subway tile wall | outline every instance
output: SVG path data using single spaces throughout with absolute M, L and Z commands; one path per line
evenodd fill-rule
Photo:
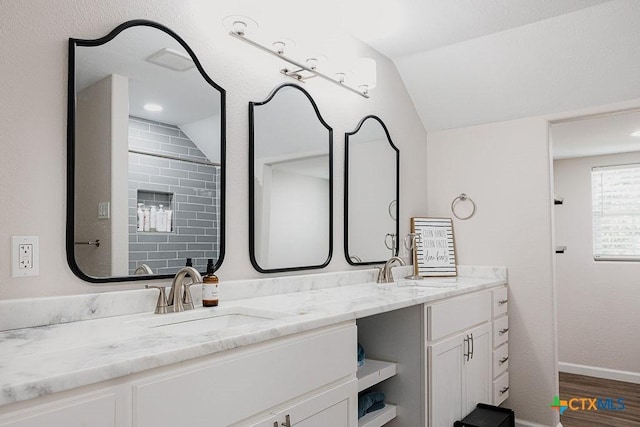
M 205 271 L 207 257 L 217 259 L 219 254 L 220 170 L 219 166 L 199 164 L 191 161 L 209 161 L 206 157 L 188 137 L 176 126 L 134 117 L 129 118 L 129 148 L 146 154 L 129 153 L 128 192 L 129 224 L 129 273 L 133 273 L 138 266 L 145 263 L 157 274 L 174 274 L 185 265 L 186 258 L 191 258 L 199 271 Z M 137 202 L 150 206 L 149 193 L 158 192 L 158 198 L 166 197 L 166 193 L 172 194 L 173 224 L 173 232 L 137 232 Z M 158 157 L 152 154 L 162 154 L 180 158 L 176 160 Z M 138 193 L 146 195 L 138 201 Z

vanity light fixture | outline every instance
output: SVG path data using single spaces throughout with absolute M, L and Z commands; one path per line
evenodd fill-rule
M 287 56 L 286 51 L 292 41 L 281 38 L 272 42 L 271 47 L 265 46 L 249 38 L 247 34 L 257 29 L 258 25 L 253 19 L 239 15 L 232 15 L 223 19 L 223 25 L 230 31 L 229 35 L 263 51 L 282 59 L 292 65 L 292 70 L 287 67 L 280 70 L 281 73 L 302 83 L 313 77 L 319 77 L 366 98 L 369 98 L 369 90 L 375 87 L 375 61 L 370 58 L 360 58 L 358 65 L 359 70 L 367 70 L 368 75 L 356 73 L 352 80 L 358 85 L 353 87 L 346 83 L 346 72 L 337 72 L 334 78 L 318 70 L 319 56 L 308 57 L 303 63 Z M 360 64 L 360 60 L 368 60 L 366 61 L 366 66 Z
M 633 132 L 629 135 L 635 137 L 640 137 L 640 130 Z
M 163 111 L 163 108 L 160 104 L 146 103 L 143 108 L 148 111 L 153 112 L 159 112 Z

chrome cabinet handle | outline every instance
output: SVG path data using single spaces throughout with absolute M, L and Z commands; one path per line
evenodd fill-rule
M 499 300 L 498 303 L 499 305 L 503 305 L 507 303 L 508 301 L 508 299 L 503 299 L 505 300 Z
M 503 329 L 502 329 L 499 331 L 499 335 L 502 335 L 508 332 L 509 330 L 509 328 L 505 328 Z
M 285 417 L 285 421 L 280 424 L 284 427 L 291 427 L 290 415 L 286 415 Z
M 503 357 L 499 362 L 499 365 L 501 365 L 508 361 L 509 357 L 508 359 L 508 355 L 507 357 Z
M 464 358 L 465 356 L 465 360 L 467 363 L 470 359 L 470 339 L 468 334 L 464 339 L 464 343 L 466 352 L 463 353 Z
M 506 386 L 502 388 L 499 392 L 500 396 L 501 395 L 505 393 L 509 390 L 509 386 Z
M 471 346 L 470 353 L 470 358 L 473 359 L 474 351 L 474 339 L 473 334 L 470 334 L 470 348 Z

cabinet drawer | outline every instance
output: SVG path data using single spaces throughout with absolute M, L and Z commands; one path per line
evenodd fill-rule
M 229 425 L 267 410 L 273 407 L 338 380 L 356 374 L 357 344 L 356 326 L 352 324 L 286 338 L 274 343 L 241 349 L 204 363 L 198 368 L 187 369 L 167 375 L 159 375 L 135 384 L 133 388 L 133 427 L 143 427 L 157 425 L 188 425 L 193 427 L 210 425 L 211 419 L 206 414 L 214 415 L 217 425 Z
M 461 331 L 490 320 L 491 318 L 491 292 L 483 292 L 476 294 L 452 298 L 443 302 L 429 306 L 427 312 L 428 340 L 434 341 L 452 334 Z
M 497 377 L 508 369 L 508 342 L 493 350 L 493 378 Z
M 493 344 L 494 348 L 499 346 L 508 341 L 509 331 L 508 317 L 506 315 L 493 321 Z
M 493 405 L 498 405 L 500 404 L 509 397 L 509 373 L 505 372 L 499 377 L 493 381 Z
M 508 310 L 508 292 L 506 287 L 505 287 L 492 291 L 492 312 L 494 318 L 506 313 Z

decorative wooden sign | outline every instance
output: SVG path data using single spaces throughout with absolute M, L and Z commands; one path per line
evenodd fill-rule
M 453 226 L 451 218 L 431 218 L 413 217 L 411 220 L 411 231 L 416 234 L 416 249 L 414 252 L 414 274 L 417 276 L 457 276 Z

